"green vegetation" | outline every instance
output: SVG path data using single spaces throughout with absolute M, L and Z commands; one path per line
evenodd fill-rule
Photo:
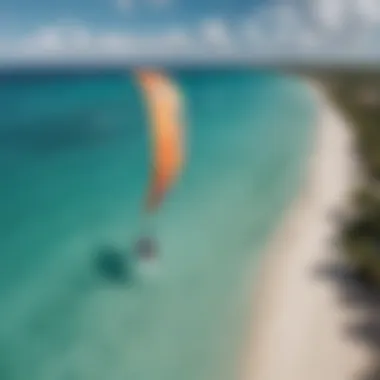
M 321 78 L 329 90 L 329 94 L 334 102 L 341 108 L 352 127 L 356 136 L 357 154 L 361 164 L 364 180 L 353 195 L 354 216 L 343 225 L 341 238 L 343 249 L 354 269 L 367 281 L 380 287 L 380 73 L 358 72 L 336 72 L 323 74 Z

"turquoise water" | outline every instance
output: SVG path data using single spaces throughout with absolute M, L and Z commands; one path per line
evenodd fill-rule
M 188 163 L 181 179 L 153 221 L 153 228 L 160 246 L 160 261 L 152 268 L 137 268 L 132 286 L 112 284 L 100 277 L 94 267 L 94 256 L 99 248 L 109 244 L 126 249 L 140 228 L 140 211 L 147 180 L 149 156 L 147 126 L 141 95 L 132 78 L 125 73 L 27 75 L 0 79 L 0 172 L 2 180 L 0 191 L 0 379 L 5 380 L 234 380 L 249 318 L 252 285 L 248 287 L 246 279 L 259 258 L 260 249 L 273 231 L 280 215 L 296 191 L 310 146 L 314 109 L 311 99 L 303 85 L 293 79 L 264 72 L 244 71 L 173 71 L 173 77 L 184 96 L 188 142 Z

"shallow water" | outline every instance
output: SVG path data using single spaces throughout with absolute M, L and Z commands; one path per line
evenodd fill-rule
M 234 379 L 250 306 L 245 278 L 254 266 L 261 248 L 273 229 L 280 214 L 296 191 L 309 148 L 314 109 L 310 97 L 301 83 L 266 72 L 190 70 L 173 72 L 173 79 L 182 92 L 186 107 L 188 146 L 188 162 L 181 179 L 152 222 L 151 227 L 160 247 L 160 259 L 151 266 L 134 266 L 133 282 L 128 285 L 109 283 L 96 271 L 95 258 L 99 248 L 109 245 L 128 251 L 139 231 L 141 220 L 140 210 L 147 181 L 149 154 L 147 122 L 141 95 L 132 78 L 124 73 L 99 73 L 92 75 L 61 75 L 0 79 L 0 104 L 4 105 L 0 117 L 0 174 L 2 179 L 0 225 L 0 379 L 5 380 L 101 380 Z

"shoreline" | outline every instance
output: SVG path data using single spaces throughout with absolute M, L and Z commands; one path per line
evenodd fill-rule
M 331 220 L 331 213 L 347 205 L 347 197 L 357 182 L 353 157 L 353 137 L 346 122 L 336 107 L 332 105 L 321 84 L 308 80 L 309 85 L 317 104 L 318 119 L 314 131 L 314 142 L 309 158 L 306 175 L 294 200 L 285 214 L 267 247 L 257 275 L 252 329 L 248 335 L 241 376 L 241 380 L 353 380 L 358 370 L 362 369 L 369 357 L 366 351 L 344 336 L 344 327 L 347 320 L 354 317 L 353 313 L 348 313 L 340 307 L 334 285 L 325 280 L 318 279 L 317 272 L 322 266 L 336 261 L 338 256 L 331 244 L 331 238 L 335 235 L 338 226 Z

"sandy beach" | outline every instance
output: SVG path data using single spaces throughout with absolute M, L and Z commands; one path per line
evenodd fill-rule
M 344 209 L 349 194 L 356 182 L 351 133 L 343 117 L 331 103 L 319 83 L 309 83 L 318 104 L 319 118 L 315 132 L 315 142 L 305 182 L 295 203 L 287 213 L 268 249 L 262 263 L 254 302 L 255 306 L 252 331 L 248 338 L 247 354 L 243 366 L 243 380 L 346 380 L 355 379 L 369 361 L 369 353 L 365 347 L 351 340 L 344 327 L 357 317 L 356 312 L 341 307 L 335 285 L 319 277 L 318 270 L 340 259 L 331 241 L 338 228 L 332 216 L 336 210 Z

